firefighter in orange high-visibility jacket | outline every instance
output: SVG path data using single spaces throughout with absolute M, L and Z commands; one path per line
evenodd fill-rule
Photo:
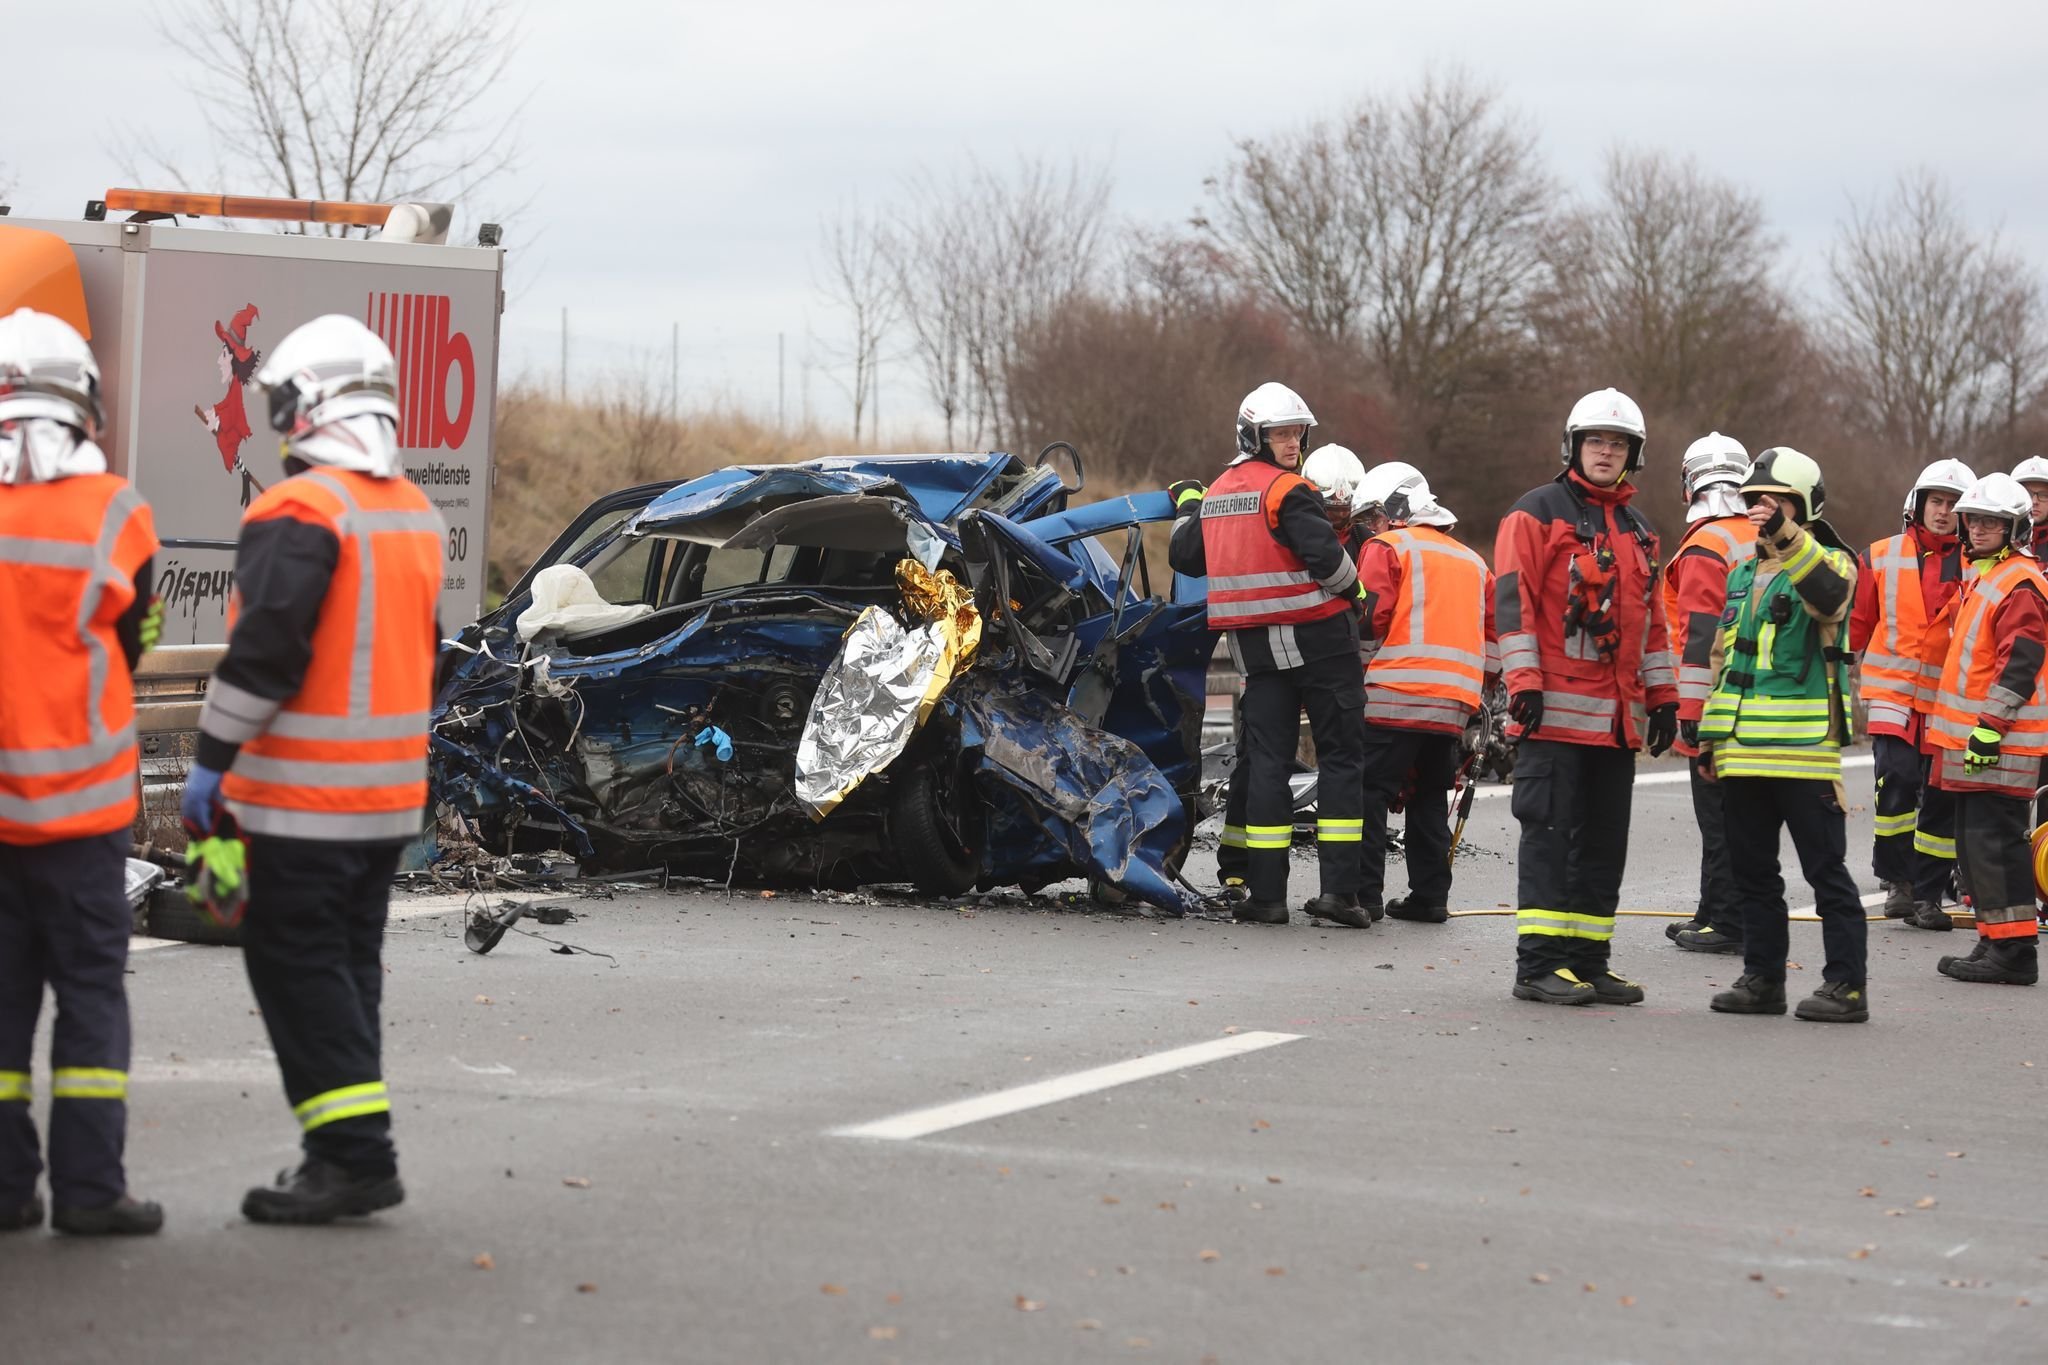
M 1750 523 L 1739 486 L 1751 463 L 1743 446 L 1732 438 L 1713 431 L 1688 447 L 1681 465 L 1681 491 L 1687 510 L 1687 527 L 1664 571 L 1663 595 L 1672 652 L 1678 663 L 1680 737 L 1673 750 L 1690 759 L 1698 755 L 1696 727 L 1712 684 L 1711 655 L 1727 595 L 1730 572 L 1753 555 L 1757 529 Z M 1667 925 L 1666 934 L 1684 951 L 1738 954 L 1741 950 L 1741 917 L 1726 840 L 1720 788 L 1695 764 L 1689 768 L 1694 815 L 1701 839 L 1699 896 L 1692 921 Z
M 1249 899 L 1232 907 L 1237 920 L 1284 925 L 1293 819 L 1288 779 L 1302 712 L 1307 713 L 1319 763 L 1317 837 L 1321 892 L 1303 908 L 1311 916 L 1362 929 L 1372 922 L 1358 904 L 1363 688 L 1358 662 L 1357 574 L 1315 486 L 1298 472 L 1314 417 L 1299 396 L 1283 385 L 1268 382 L 1245 397 L 1236 419 L 1238 456 L 1207 490 L 1176 484 L 1177 516 L 1168 557 L 1177 572 L 1207 578 L 1207 625 L 1221 633 L 1245 683 L 1239 707 L 1246 774 L 1244 831 Z
M 1932 784 L 1955 797 L 1958 864 L 1978 927 L 1978 943 L 1967 957 L 1941 957 L 1938 969 L 1956 981 L 2033 986 L 2038 976 L 2035 888 L 2028 819 L 2042 758 L 2048 751 L 2048 686 L 2044 686 L 2043 666 L 2048 657 L 2048 583 L 2038 562 L 2023 549 L 2029 537 L 2029 498 L 2017 480 L 1995 472 L 1974 483 L 1956 503 L 1971 569 L 1952 605 L 1949 642 L 1929 719 L 1930 742 L 1936 751 Z
M 1954 797 L 1926 782 L 1932 758 L 1925 725 L 1948 642 L 1947 608 L 1965 573 L 1955 503 L 1977 477 L 1960 461 L 1948 457 L 1927 464 L 1905 496 L 1901 532 L 1871 545 L 1860 566 L 1856 601 L 1850 622 L 1850 648 L 1861 655 L 1860 684 L 1872 746 L 1875 776 L 1873 871 L 1885 889 L 1884 916 L 1917 927 L 1944 929 L 1950 924 L 1941 904 L 1949 894 L 1956 862 Z
M 129 1196 L 124 1164 L 131 1031 L 123 976 L 133 920 L 126 893 L 126 860 L 140 789 L 131 672 L 162 626 L 151 588 L 155 538 L 151 509 L 125 480 L 111 473 L 97 441 L 102 423 L 98 365 L 82 336 L 58 317 L 23 308 L 0 320 L 0 636 L 9 678 L 0 692 L 0 1234 L 40 1227 L 46 1212 L 37 1185 L 44 1166 L 32 1110 L 34 1041 L 46 986 L 57 1001 L 50 1037 L 48 1165 L 55 1228 L 69 1234 L 151 1234 L 163 1224 L 161 1207 Z
M 1677 738 L 1678 693 L 1662 604 L 1658 599 L 1659 541 L 1649 523 L 1630 505 L 1647 435 L 1639 407 L 1625 395 L 1608 388 L 1582 397 L 1568 415 L 1561 447 L 1562 475 L 1523 496 L 1499 526 L 1494 562 L 1499 639 L 1511 720 L 1509 734 L 1518 740 L 1511 805 L 1521 828 L 1518 856 L 1518 954 L 1514 997 L 1556 1005 L 1629 1004 L 1643 1000 L 1643 988 L 1611 971 L 1610 950 L 1628 843 L 1636 749 L 1662 754 Z
M 1362 631 L 1365 666 L 1365 783 L 1360 900 L 1371 910 L 1384 896 L 1390 803 L 1408 786 L 1405 857 L 1408 893 L 1384 906 L 1392 918 L 1427 923 L 1446 923 L 1452 883 L 1449 796 L 1456 780 L 1465 729 L 1480 709 L 1483 687 L 1499 673 L 1493 575 L 1480 556 L 1452 537 L 1457 518 L 1437 501 L 1420 471 L 1399 463 L 1369 470 L 1353 501 L 1359 516 L 1384 518 L 1385 529 L 1364 543 L 1358 560 L 1365 615 Z
M 399 462 L 395 363 L 384 343 L 354 318 L 330 314 L 307 323 L 280 342 L 256 378 L 268 392 L 270 424 L 283 435 L 286 473 L 246 512 L 238 551 L 229 646 L 207 692 L 196 759 L 184 793 L 183 814 L 207 858 L 239 859 L 240 846 L 222 816 L 229 811 L 248 841 L 245 962 L 302 1136 L 303 1162 L 244 1197 L 243 1215 L 258 1222 L 309 1224 L 386 1209 L 402 1199 L 380 1052 L 381 948 L 391 882 L 404 844 L 422 828 L 426 791 L 427 720 L 438 637 L 435 609 L 442 577 L 443 522 Z

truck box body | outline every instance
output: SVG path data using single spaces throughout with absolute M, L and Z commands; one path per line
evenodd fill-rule
M 114 470 L 130 479 L 154 508 L 159 535 L 168 543 L 156 560 L 156 584 L 165 607 L 164 645 L 224 643 L 226 605 L 246 483 L 236 461 L 266 487 L 284 476 L 262 389 L 237 377 L 300 323 L 330 312 L 358 317 L 387 340 L 399 365 L 403 463 L 448 524 L 439 617 L 450 634 L 478 616 L 483 606 L 503 259 L 500 249 L 173 226 L 164 222 L 61 221 L 0 218 L 0 232 L 22 227 L 54 234 L 71 246 L 83 284 L 94 352 L 101 366 L 107 426 L 100 441 Z

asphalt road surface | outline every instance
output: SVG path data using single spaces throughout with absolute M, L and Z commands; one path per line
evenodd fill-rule
M 590 901 L 552 936 L 611 956 L 568 955 L 515 935 L 486 958 L 466 952 L 450 902 L 399 898 L 388 942 L 387 1062 L 409 1201 L 377 1219 L 323 1229 L 257 1228 L 236 1214 L 243 1187 L 294 1161 L 294 1132 L 235 951 L 138 943 L 130 980 L 136 1030 L 130 1157 L 134 1189 L 167 1204 L 168 1229 L 153 1241 L 69 1241 L 44 1233 L 0 1237 L 5 1358 L 22 1361 L 1484 1361 L 2028 1361 L 2048 1359 L 2048 1198 L 2042 1194 L 2048 994 L 1947 982 L 1933 961 L 1970 938 L 1873 924 L 1868 1026 L 1713 1016 L 1706 1000 L 1738 964 L 1674 951 L 1655 916 L 1624 919 L 1614 958 L 1650 995 L 1627 1010 L 1561 1009 L 1511 1000 L 1513 920 L 1473 913 L 1443 926 L 1257 927 L 1070 908 L 1013 894 L 945 905 L 882 897 L 672 891 Z M 1683 778 L 1637 787 L 1625 907 L 1671 913 L 1693 904 L 1696 842 Z M 1512 902 L 1512 828 L 1505 799 L 1478 802 L 1454 904 L 1485 912 Z M 1868 766 L 1850 773 L 1852 861 L 1868 890 Z M 1794 927 L 1795 995 L 1819 982 L 1818 926 Z M 1312 895 L 1312 857 L 1300 854 L 1293 894 Z

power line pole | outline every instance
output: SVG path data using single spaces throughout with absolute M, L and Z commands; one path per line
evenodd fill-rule
M 679 402 L 679 322 L 672 322 L 671 361 L 671 392 L 670 417 L 672 425 L 678 420 Z
M 565 304 L 561 312 L 561 318 L 559 398 L 566 403 L 566 392 L 569 344 L 568 321 L 568 310 Z
M 778 430 L 786 430 L 786 359 L 785 334 L 778 331 Z

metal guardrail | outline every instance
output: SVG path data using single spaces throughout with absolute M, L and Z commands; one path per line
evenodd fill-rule
M 197 730 L 209 678 L 226 651 L 223 645 L 163 646 L 144 653 L 134 673 L 138 734 L 146 738 Z

